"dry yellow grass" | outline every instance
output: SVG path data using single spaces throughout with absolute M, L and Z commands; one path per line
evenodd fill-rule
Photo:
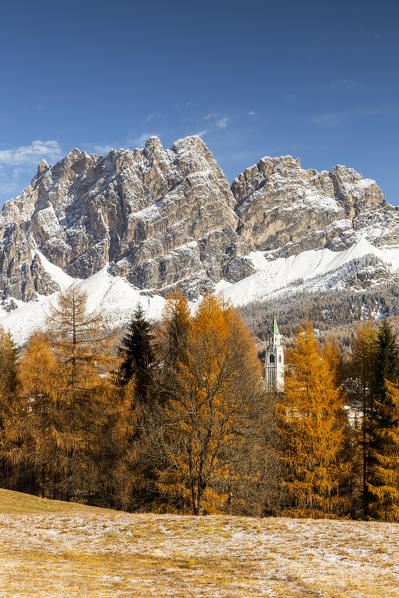
M 390 524 L 342 521 L 316 521 L 279 518 L 262 519 L 215 516 L 199 518 L 162 515 L 133 515 L 68 503 L 44 500 L 24 494 L 0 490 L 0 597 L 76 597 L 85 598 L 120 597 L 257 597 L 322 596 L 338 598 L 385 597 L 399 596 L 399 551 L 398 526 Z

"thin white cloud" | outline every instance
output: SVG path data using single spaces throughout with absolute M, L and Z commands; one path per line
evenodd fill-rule
M 228 128 L 227 127 L 229 122 L 229 118 L 228 117 L 224 117 L 220 119 L 216 122 L 216 124 L 217 128 L 222 129 Z
M 5 200 L 20 193 L 29 183 L 36 171 L 37 164 L 44 158 L 52 164 L 62 158 L 63 153 L 58 141 L 54 140 L 43 141 L 41 140 L 35 140 L 29 145 L 0 150 L 0 205 Z
M 99 144 L 101 145 L 93 145 L 92 147 L 95 152 L 101 154 L 108 154 L 111 150 L 115 149 L 115 147 L 107 144 L 103 145 Z
M 374 107 L 372 108 L 357 108 L 349 111 L 333 112 L 325 112 L 317 114 L 310 118 L 310 122 L 322 127 L 332 127 L 337 126 L 349 121 L 359 118 L 382 115 L 387 112 L 387 108 L 381 107 Z
M 194 135 L 196 135 L 200 137 L 201 137 L 205 136 L 208 132 L 208 129 L 204 130 L 202 130 L 198 132 L 194 133 Z
M 143 132 L 143 133 L 137 136 L 129 137 L 128 142 L 129 145 L 132 145 L 136 147 L 143 147 L 150 136 L 158 136 L 156 133 L 152 132 Z
M 255 112 L 253 111 L 249 111 L 248 114 L 248 116 L 255 116 Z
M 217 117 L 217 113 L 208 113 L 210 114 L 206 114 L 203 118 L 203 120 L 208 120 L 215 119 Z
M 331 80 L 326 84 L 326 89 L 330 91 L 343 92 L 352 92 L 363 91 L 365 87 L 364 84 L 357 80 L 352 78 L 343 78 L 339 79 Z
M 147 114 L 144 120 L 144 123 L 147 123 L 152 121 L 155 119 L 159 118 L 161 115 L 160 113 L 156 112 Z
M 21 185 L 16 178 L 13 173 L 9 174 L 9 175 L 0 171 L 0 207 L 3 199 L 4 200 L 8 199 L 12 196 L 16 194 L 21 191 Z
M 49 161 L 53 162 L 56 161 L 62 157 L 62 152 L 59 143 L 55 140 L 44 141 L 36 140 L 29 145 L 5 150 L 0 150 L 0 167 L 3 166 L 18 167 L 16 166 L 28 167 L 37 163 L 44 158 Z
M 348 113 L 329 112 L 325 112 L 316 115 L 311 118 L 311 122 L 319 126 L 326 127 L 333 127 L 338 125 L 346 121 L 349 117 Z

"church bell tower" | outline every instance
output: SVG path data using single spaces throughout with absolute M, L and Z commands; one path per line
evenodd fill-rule
M 275 316 L 273 319 L 273 325 L 268 337 L 268 342 L 266 350 L 265 368 L 266 386 L 268 391 L 273 392 L 283 392 L 284 388 L 284 350 L 281 344 L 281 335 L 280 335 L 276 318 Z

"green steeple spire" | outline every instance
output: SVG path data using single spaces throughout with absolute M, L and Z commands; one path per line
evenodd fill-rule
M 279 334 L 279 331 L 276 317 L 274 315 L 273 321 L 272 334 Z

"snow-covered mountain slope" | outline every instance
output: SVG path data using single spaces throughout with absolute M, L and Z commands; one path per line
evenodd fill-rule
M 34 331 L 45 329 L 50 306 L 56 305 L 59 292 L 64 290 L 71 284 L 75 284 L 88 294 L 87 310 L 102 314 L 105 325 L 110 328 L 115 328 L 124 324 L 129 320 L 135 307 L 140 303 L 149 318 L 157 320 L 161 317 L 165 302 L 164 297 L 136 289 L 123 278 L 111 275 L 108 265 L 86 279 L 74 278 L 64 273 L 62 269 L 51 263 L 37 251 L 38 256 L 44 269 L 60 286 L 61 290 L 50 295 L 38 295 L 33 299 L 27 302 L 16 300 L 9 300 L 3 303 L 3 308 L 0 308 L 0 323 L 10 334 L 15 343 L 19 345 L 24 344 Z
M 374 246 L 362 237 L 357 243 L 345 250 L 334 252 L 327 248 L 316 250 L 309 250 L 284 258 L 273 259 L 272 252 L 252 252 L 248 256 L 256 270 L 254 274 L 234 284 L 221 280 L 216 286 L 217 291 L 223 294 L 226 300 L 230 300 L 235 306 L 245 305 L 253 301 L 260 301 L 296 290 L 322 292 L 331 288 L 337 289 L 351 287 L 355 289 L 367 288 L 371 284 L 377 284 L 393 277 L 399 272 L 399 246 L 382 249 Z M 357 285 L 355 281 L 356 276 L 359 279 Z M 359 278 L 360 273 L 364 278 Z
M 350 248 L 337 252 L 326 249 L 305 251 L 295 256 L 275 259 L 266 252 L 252 252 L 247 256 L 256 272 L 235 284 L 224 280 L 216 284 L 215 291 L 238 307 L 256 301 L 264 301 L 279 296 L 284 296 L 301 291 L 319 293 L 332 289 L 349 288 L 361 290 L 369 286 L 392 280 L 399 275 L 399 247 L 377 248 L 363 238 Z M 139 302 L 150 319 L 160 319 L 166 300 L 159 294 L 134 288 L 125 278 L 112 275 L 108 265 L 86 279 L 78 279 L 65 274 L 61 268 L 52 264 L 37 251 L 44 270 L 56 280 L 62 291 L 73 282 L 88 294 L 88 309 L 102 314 L 105 324 L 111 328 L 120 327 L 127 323 Z M 9 299 L 0 310 L 0 324 L 9 331 L 16 344 L 24 344 L 33 331 L 46 328 L 46 319 L 50 305 L 57 301 L 58 292 L 47 296 L 41 295 L 27 302 L 14 301 L 11 307 Z M 194 310 L 197 302 L 193 301 L 192 305 Z
M 44 326 L 48 306 L 67 285 L 74 281 L 88 291 L 90 308 L 100 310 L 109 326 L 124 324 L 139 300 L 151 318 L 159 317 L 167 292 L 178 285 L 194 305 L 206 290 L 221 292 L 237 306 L 303 290 L 321 292 L 330 289 L 349 288 L 355 291 L 399 278 L 399 209 L 388 204 L 375 182 L 344 166 L 337 166 L 330 171 L 302 170 L 299 159 L 289 157 L 264 158 L 238 176 L 231 186 L 204 142 L 195 136 L 176 141 L 170 149 L 164 149 L 156 137 L 150 138 L 143 149 L 111 151 L 106 157 L 74 150 L 53 167 L 42 161 L 32 182 L 21 195 L 5 204 L 0 215 L 0 320 L 18 342 L 24 342 L 34 328 Z

